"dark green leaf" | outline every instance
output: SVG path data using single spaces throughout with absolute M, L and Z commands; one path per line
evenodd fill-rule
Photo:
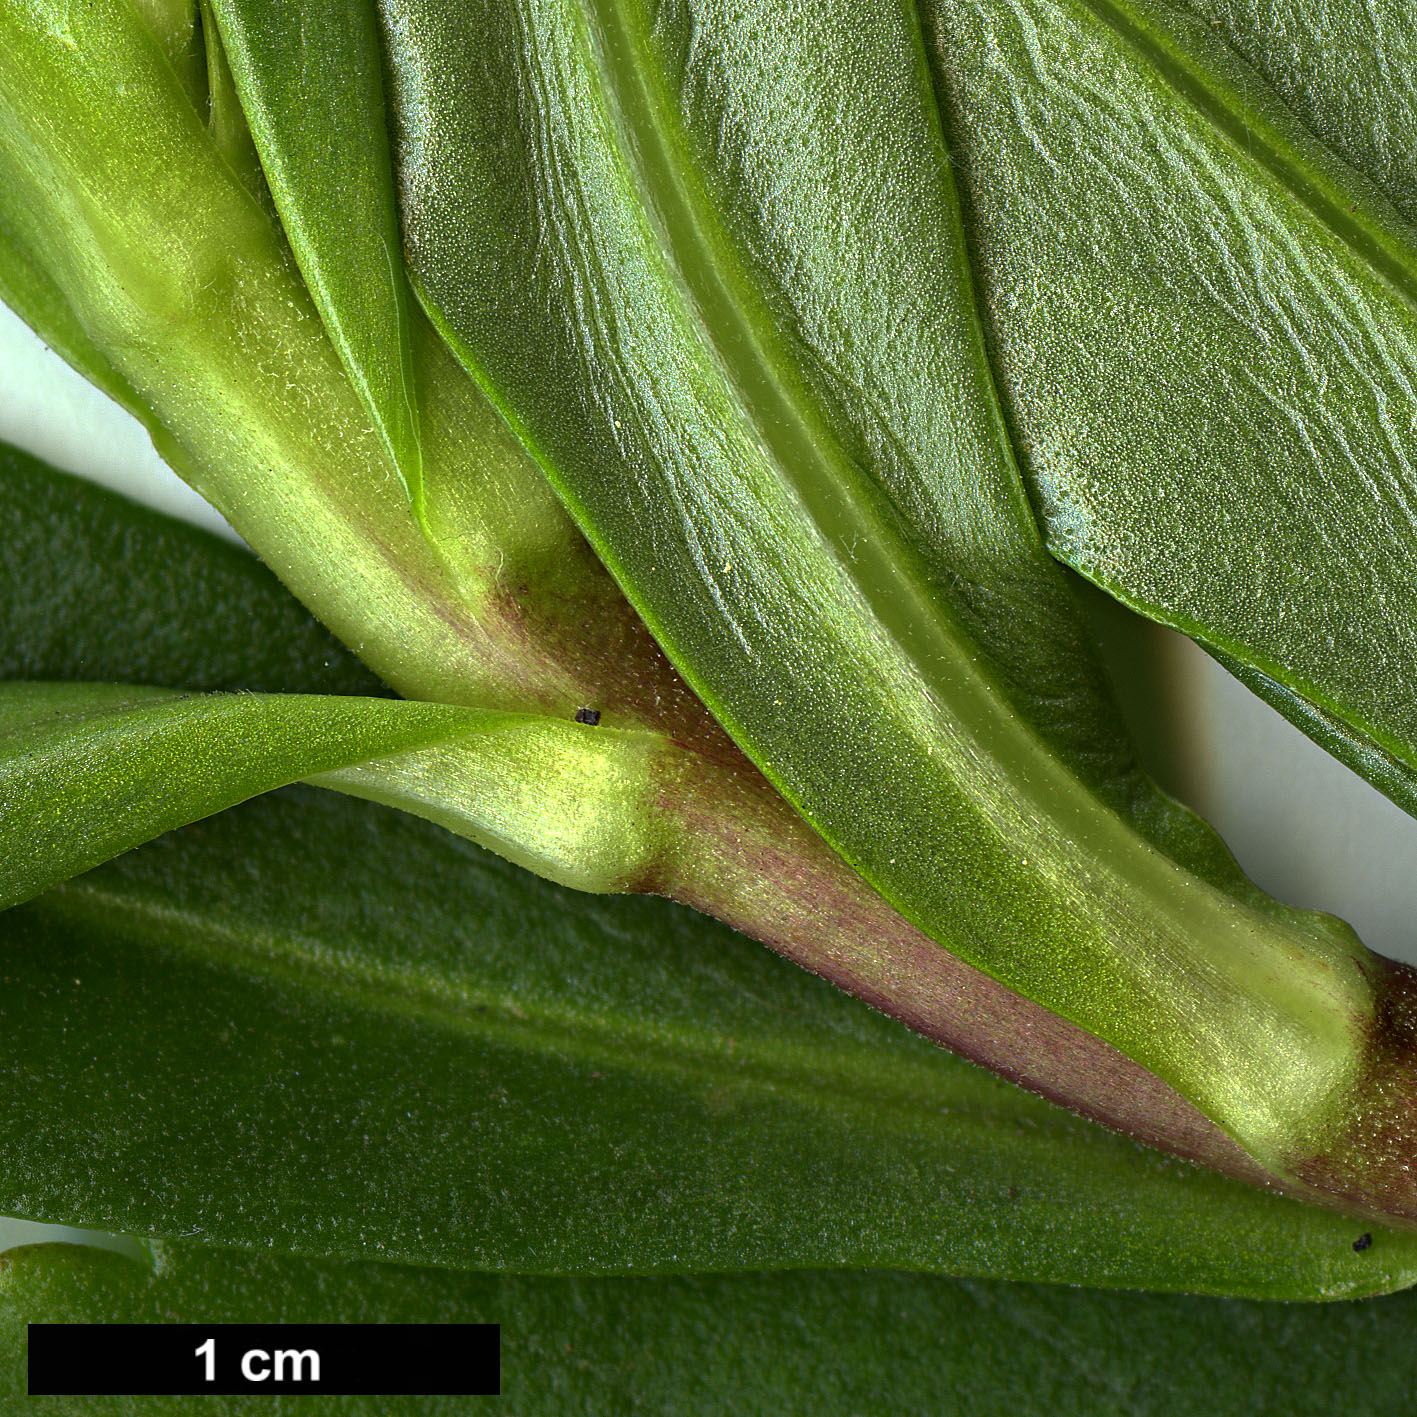
M 1117 1295 L 917 1276 L 809 1272 L 664 1279 L 547 1279 L 440 1273 L 374 1265 L 333 1265 L 168 1246 L 156 1276 L 116 1257 L 52 1246 L 14 1253 L 0 1273 L 0 1394 L 37 1414 L 129 1413 L 132 1399 L 27 1399 L 23 1395 L 24 1322 L 496 1322 L 502 1325 L 503 1399 L 487 1403 L 529 1417 L 585 1413 L 603 1417 L 717 1417 L 726 1412 L 794 1417 L 882 1417 L 938 1411 L 984 1417 L 1211 1417 L 1218 1411 L 1310 1417 L 1388 1417 L 1407 1408 L 1417 1371 L 1407 1335 L 1417 1314 L 1414 1296 L 1319 1308 L 1173 1297 Z M 476 1406 L 467 1399 L 268 1399 L 262 1412 L 465 1413 Z M 191 1399 L 149 1399 L 139 1412 L 191 1411 Z M 249 1399 L 205 1399 L 203 1411 L 249 1411 Z
M 1417 98 L 1414 37 L 1406 5 L 1388 0 L 1186 0 L 1176 5 L 1107 0 L 929 0 L 924 9 L 954 168 L 962 187 L 984 312 L 1004 402 L 1055 553 L 1126 603 L 1189 634 L 1276 688 L 1272 702 L 1320 742 L 1406 806 L 1417 788 L 1417 616 L 1414 607 L 1417 416 Z
M 8 1078 L 0 1135 L 28 1139 L 0 1152 L 0 1208 L 157 1234 L 194 1233 L 265 1248 L 533 1268 L 642 1269 L 843 1262 L 1300 1294 L 1404 1284 L 1417 1274 L 1416 1241 L 1382 1230 L 1370 1251 L 1352 1251 L 1356 1225 L 1188 1168 L 1076 1120 L 944 1054 L 731 932 L 663 902 L 589 898 L 562 892 L 413 819 L 309 791 L 208 819 L 2 918 L 0 1067 Z M 58 642 L 91 643 L 99 622 L 111 629 L 102 674 L 136 672 L 200 686 L 278 685 L 289 655 L 266 631 L 319 650 L 318 633 L 239 550 L 61 478 L 48 501 L 33 467 L 10 484 L 50 518 L 81 594 L 64 594 L 56 572 L 48 633 L 34 619 L 10 661 L 18 673 L 52 672 Z M 297 686 L 311 692 L 352 686 L 349 661 L 315 654 Z M 0 560 L 18 592 L 45 544 L 17 535 Z M 157 615 L 171 623 L 123 660 L 124 633 Z
M 1084 1123 L 935 1048 L 725 928 L 661 901 L 571 895 L 411 818 L 311 793 L 261 800 L 172 836 L 0 918 L 0 1068 L 13 1082 L 0 1099 L 0 1135 L 27 1139 L 0 1154 L 0 1210 L 144 1234 L 200 1236 L 221 1244 L 520 1271 L 639 1272 L 842 1264 L 1297 1297 L 1388 1289 L 1417 1279 L 1417 1237 L 1377 1230 L 1192 1168 Z M 1377 1236 L 1368 1251 L 1351 1248 L 1363 1228 Z
M 352 654 L 310 616 L 250 553 L 176 520 L 152 512 L 81 479 L 66 476 L 13 449 L 0 448 L 0 680 L 81 680 L 181 687 L 186 690 L 354 694 L 373 697 L 389 692 Z

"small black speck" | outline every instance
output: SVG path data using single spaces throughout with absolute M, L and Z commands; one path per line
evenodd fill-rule
M 602 717 L 599 710 L 587 708 L 579 708 L 574 715 L 575 722 L 591 726 L 597 725 Z
M 1355 1240 L 1352 1247 L 1355 1252 L 1361 1252 L 1366 1250 L 1372 1245 L 1372 1236 L 1368 1233 L 1364 1233 Z

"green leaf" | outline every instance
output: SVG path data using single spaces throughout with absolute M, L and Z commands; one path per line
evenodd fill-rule
M 287 683 L 366 694 L 387 692 L 311 622 L 246 553 L 55 472 L 12 450 L 0 450 L 0 678 L 30 680 L 0 686 L 0 779 L 7 797 L 0 832 L 19 845 L 0 872 L 0 901 L 10 905 L 159 833 L 298 778 L 418 813 L 561 882 L 589 890 L 630 889 L 654 863 L 685 855 L 684 832 L 658 799 L 672 787 L 681 749 L 662 734 L 529 715 L 380 700 L 266 694 L 179 699 L 163 680 L 185 687 L 259 689 Z M 35 683 L 39 676 L 66 675 L 85 680 L 139 679 L 159 686 Z M 114 637 L 114 615 L 130 624 L 131 646 Z
M 587 891 L 632 889 L 651 862 L 674 847 L 655 808 L 665 762 L 673 762 L 674 745 L 660 734 L 588 727 L 547 718 L 386 699 L 292 695 L 184 695 L 177 691 L 129 685 L 24 682 L 0 684 L 0 848 L 0 908 L 9 907 L 167 831 L 301 779 L 424 816 L 547 877 Z
M 191 690 L 386 696 L 389 690 L 303 608 L 249 552 L 0 445 L 0 680 L 82 680 L 178 687 Z
M 1412 32 L 1402 7 L 1389 3 L 1368 4 L 1358 0 L 1329 0 L 1317 11 L 1300 0 L 1183 0 L 1184 5 L 1210 24 L 1272 86 L 1292 112 L 1328 146 L 1379 186 L 1385 196 L 1409 221 L 1417 220 L 1417 90 L 1411 82 Z
M 216 15 L 210 0 L 199 0 L 202 36 L 207 70 L 207 126 L 214 146 L 260 204 L 274 215 L 274 205 L 217 25 Z
M 588 737 L 572 727 L 570 716 L 550 732 L 573 751 L 530 762 L 520 734 L 520 791 L 490 777 L 499 766 L 484 737 L 472 754 L 445 758 L 443 749 L 382 761 L 378 779 L 330 783 L 427 815 L 559 881 L 597 889 L 659 889 L 711 912 L 958 1052 L 1128 1134 L 1244 1179 L 1266 1179 L 1227 1138 L 1150 1077 L 1111 1050 L 931 947 L 853 875 L 739 759 L 710 756 L 711 772 L 676 740 L 655 745 L 602 724 Z M 0 459 L 0 525 L 8 536 L 0 563 L 0 627 L 12 647 L 0 663 L 14 677 L 167 680 L 186 689 L 279 688 L 285 674 L 292 690 L 368 693 L 372 684 L 287 598 L 271 576 L 230 546 L 16 455 Z M 114 623 L 134 627 L 129 651 Z M 640 670 L 631 692 L 657 682 Z M 309 657 L 292 669 L 292 654 L 308 647 Z
M 0 779 L 5 805 L 0 832 L 13 845 L 0 872 L 0 900 L 9 905 L 166 830 L 301 777 L 419 813 L 562 882 L 593 890 L 624 888 L 669 847 L 652 799 L 676 750 L 662 735 L 605 726 L 592 732 L 573 721 L 368 698 L 387 691 L 299 609 L 247 553 L 60 474 L 10 449 L 0 453 L 0 679 L 138 680 L 138 685 L 0 683 Z M 267 690 L 265 694 L 176 697 L 163 681 L 185 688 Z M 114 615 L 128 624 L 128 642 L 114 635 Z M 335 690 L 339 699 L 307 695 L 312 690 Z
M 83 44 L 62 42 L 69 19 L 44 4 L 0 10 L 0 292 L 63 357 L 142 418 L 163 458 L 218 509 L 306 604 L 392 686 L 407 696 L 566 715 L 591 702 L 644 724 L 671 678 L 651 662 L 648 638 L 539 475 L 421 316 L 413 320 L 418 393 L 425 408 L 424 477 L 441 489 L 436 516 L 416 519 L 291 260 L 283 235 L 215 144 L 207 112 L 182 85 L 153 33 L 125 0 L 95 0 L 83 12 Z
M 913 5 L 787 7 L 766 1 L 708 13 L 622 0 L 560 0 L 552 5 L 392 0 L 385 6 L 410 269 L 434 316 L 535 456 L 672 659 L 758 766 L 852 865 L 922 931 L 992 978 L 1112 1044 L 1183 1095 L 1269 1169 L 1291 1176 L 1344 1132 L 1372 1073 L 1379 1014 L 1375 966 L 1338 922 L 1284 911 L 1246 887 L 1214 839 L 1135 772 L 1066 580 L 1046 556 L 1015 465 L 975 309 L 973 282 L 923 37 Z M 1033 251 L 1051 249 L 1021 201 Z M 1059 270 L 1049 290 L 1073 289 Z
M 1287 0 L 1186 0 L 1181 5 L 1122 0 L 929 0 L 923 11 L 997 375 L 1022 463 L 1057 555 L 1128 605 L 1192 635 L 1258 686 L 1274 684 L 1270 702 L 1404 806 L 1417 790 L 1417 709 L 1408 688 L 1417 670 L 1413 450 L 1417 400 L 1417 118 L 1408 9 L 1389 0 L 1334 0 L 1319 7 Z
M 1177 1162 L 1073 1117 L 937 1049 L 723 927 L 662 901 L 570 895 L 412 818 L 309 792 L 260 800 L 187 829 L 0 917 L 0 1065 L 14 1082 L 0 1101 L 0 1134 L 28 1139 L 0 1155 L 0 1210 L 152 1236 L 195 1236 L 222 1245 L 526 1272 L 632 1273 L 832 1265 L 897 1268 L 1280 1297 L 1329 1297 L 1403 1287 L 1417 1280 L 1417 1238 L 1315 1209 Z
M 245 115 L 295 258 L 345 367 L 415 505 L 422 500 L 421 456 L 409 305 L 384 106 L 382 65 L 376 9 L 370 0 L 211 0 Z
M 1392 1043 L 1385 975 L 1338 925 L 1272 908 L 1243 886 L 1213 840 L 1141 783 L 1125 757 L 1065 585 L 1035 532 L 992 388 L 922 37 L 912 7 L 874 15 L 862 30 L 844 8 L 790 31 L 772 5 L 716 18 L 705 28 L 608 0 L 490 16 L 490 25 L 399 30 L 404 128 L 416 235 L 451 244 L 462 344 L 669 644 L 730 724 L 872 881 L 970 961 L 1150 1067 L 1281 1175 L 1313 1177 L 1358 1205 L 1405 1177 L 1388 1117 L 1371 1118 L 1381 1144 L 1335 1177 L 1320 1164 L 1349 1144 Z M 340 396 L 343 374 L 285 267 L 280 234 L 240 191 L 162 53 L 114 0 L 97 0 L 83 46 L 60 46 L 34 10 L 0 18 L 0 116 L 6 139 L 2 213 L 22 258 L 38 261 L 75 318 L 229 498 L 281 570 L 396 686 L 464 702 L 526 694 L 540 707 L 588 683 L 537 635 L 531 662 L 506 663 L 521 603 L 487 636 L 477 611 L 497 605 L 503 567 L 459 583 L 449 536 L 425 547 L 420 525 L 368 475 L 362 411 Z M 449 457 L 426 527 L 448 530 L 468 504 L 496 507 L 480 459 L 501 453 L 486 407 L 463 401 L 471 468 Z M 472 100 L 460 129 L 423 99 L 459 42 Z M 865 934 L 843 973 L 891 972 L 938 955 L 910 939 L 905 962 Z M 537 505 L 513 470 L 518 540 Z M 860 811 L 860 782 L 880 780 L 879 810 Z M 862 203 L 850 203 L 863 152 L 873 164 Z M 721 837 L 737 832 L 732 813 L 699 813 Z M 801 77 L 795 106 L 779 103 L 784 75 Z M 425 787 L 404 776 L 391 796 L 412 801 Z M 657 704 L 664 676 L 653 674 L 637 702 Z M 532 317 L 503 319 L 508 288 Z M 581 619 L 614 600 L 598 587 Z M 637 499 L 658 488 L 659 521 Z M 557 522 L 547 543 L 572 545 Z
M 488 716 L 465 710 L 385 699 L 246 694 L 195 696 L 136 686 L 23 682 L 0 686 L 0 859 L 0 907 L 11 906 L 162 833 L 279 786 L 374 758 L 404 753 L 481 728 Z
M 133 1412 L 132 1399 L 24 1399 L 24 1322 L 496 1322 L 502 1325 L 503 1401 L 519 1414 L 718 1414 L 731 1412 L 853 1417 L 939 1410 L 944 1393 L 957 1412 L 1024 1417 L 1210 1417 L 1220 1406 L 1297 1417 L 1390 1417 L 1410 1400 L 1413 1365 L 1407 1340 L 1417 1306 L 1414 1296 L 1310 1308 L 1176 1297 L 1136 1296 L 915 1276 L 807 1272 L 666 1279 L 557 1279 L 436 1273 L 381 1265 L 335 1265 L 217 1252 L 172 1243 L 156 1275 L 120 1258 L 54 1245 L 13 1253 L 0 1269 L 0 1392 L 36 1414 Z M 262 1411 L 389 1412 L 391 1399 L 273 1399 Z M 467 1412 L 469 1400 L 424 1398 L 415 1405 L 419 1413 Z M 191 1411 L 191 1399 L 147 1399 L 139 1412 Z M 245 1410 L 240 1399 L 204 1399 L 205 1411 Z
M 283 237 L 240 183 L 149 32 L 119 0 L 96 0 L 85 12 L 85 44 L 56 46 L 44 8 L 0 11 L 0 217 L 15 236 L 27 312 L 60 329 L 83 364 L 105 361 L 133 393 L 163 451 L 334 631 L 400 692 L 416 697 L 569 717 L 586 706 L 603 713 L 605 727 L 667 732 L 676 754 L 648 799 L 660 819 L 641 859 L 598 859 L 591 882 L 671 892 L 727 919 L 942 1040 L 1136 1133 L 1251 1177 L 1260 1169 L 1168 1086 L 1102 1041 L 923 941 L 804 826 L 744 763 L 667 664 L 487 401 L 476 392 L 423 321 L 415 322 L 427 498 L 420 526 L 393 479 L 368 474 L 381 461 L 376 439 L 302 286 L 292 278 Z M 1152 795 L 1131 769 L 1093 666 L 1078 663 L 1040 627 L 1051 613 L 1046 595 L 1023 614 L 1012 601 L 990 619 L 1035 677 L 1037 714 L 1078 745 L 1073 761 L 1106 800 L 1226 889 L 1245 889 L 1220 845 L 1191 819 Z M 1305 1087 L 1288 1054 L 1263 1079 L 1288 1079 L 1307 1109 L 1296 1128 L 1303 1149 L 1322 1143 L 1323 1087 Z M 1317 1061 L 1339 1077 L 1368 1073 L 1339 1000 L 1337 1057 Z M 1245 1018 L 1238 1032 L 1242 1056 L 1284 1033 Z M 1058 574 L 1026 523 L 1029 570 L 1053 585 Z M 1083 796 L 1084 811 L 1110 831 L 1111 817 Z M 1001 505 L 1023 508 L 1016 484 L 1007 484 Z M 1210 1068 L 1218 1053 L 1207 1041 L 1198 1051 Z M 1257 1094 L 1240 1097 L 1249 1121 Z M 404 790 L 426 798 L 427 779 Z M 980 925 L 970 897 L 966 925 Z
M 1180 1164 L 1067 1115 L 949 1056 L 730 931 L 665 902 L 582 897 L 549 886 L 415 819 L 306 789 L 211 817 L 0 917 L 0 1068 L 14 1081 L 0 1100 L 0 1135 L 28 1139 L 0 1153 L 0 1210 L 313 1254 L 584 1271 L 857 1264 L 1310 1296 L 1400 1286 L 1417 1278 L 1417 1239 L 1314 1210 Z M 323 669 L 319 633 L 242 552 L 89 488 L 28 468 L 7 483 L 59 533 L 74 587 L 54 570 L 48 635 L 31 619 L 9 662 L 18 673 L 55 672 L 106 623 L 105 657 L 73 668 L 227 687 L 278 687 L 293 641 L 311 650 L 296 686 L 309 693 L 350 686 L 355 667 L 338 655 Z M 21 592 L 45 546 L 32 535 L 4 545 L 0 605 Z M 571 836 L 585 827 L 584 797 L 560 810 Z M 166 634 L 124 643 L 154 617 Z M 1351 1249 L 1360 1229 L 1376 1235 L 1371 1249 Z M 24 525 L 13 503 L 3 524 Z

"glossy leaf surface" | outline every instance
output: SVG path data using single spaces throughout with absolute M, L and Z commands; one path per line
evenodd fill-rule
M 119 1258 L 48 1245 L 14 1253 L 0 1271 L 0 1393 L 39 1415 L 190 1411 L 190 1399 L 25 1399 L 22 1378 L 23 1322 L 242 1322 L 246 1321 L 499 1322 L 502 1326 L 503 1404 L 524 1415 L 589 1411 L 609 1417 L 736 1412 L 858 1417 L 937 1410 L 943 1393 L 958 1399 L 960 1412 L 1038 1417 L 1212 1417 L 1218 1400 L 1254 1412 L 1284 1412 L 1297 1417 L 1388 1417 L 1408 1401 L 1415 1365 L 1404 1336 L 1414 1319 L 1412 1295 L 1355 1304 L 1301 1308 L 1192 1298 L 1120 1295 L 918 1276 L 808 1272 L 662 1279 L 548 1279 L 440 1273 L 380 1265 L 336 1265 L 208 1251 L 180 1243 L 166 1246 L 157 1276 Z M 466 1412 L 468 1399 L 271 1399 L 261 1409 L 273 1412 Z M 250 1400 L 204 1399 L 207 1411 L 244 1411 Z
M 1306 731 L 1329 719 L 1318 740 L 1408 806 L 1417 758 L 1417 618 L 1410 590 L 1417 567 L 1417 256 L 1413 31 L 1405 5 L 1361 0 L 1140 3 L 1136 0 L 931 0 L 924 8 L 932 64 L 962 195 L 991 351 L 1018 452 L 1056 554 L 1127 603 L 1196 637 L 1246 674 Z
M 925 933 L 1000 982 L 1106 1040 L 1186 1096 L 1264 1164 L 1279 1170 L 1347 1114 L 1374 1008 L 1356 942 L 1336 923 L 1283 912 L 1245 888 L 1212 838 L 1141 779 L 1130 760 L 1067 582 L 1045 555 L 1015 466 L 986 355 L 931 71 L 913 6 L 653 5 L 617 0 L 506 5 L 386 3 L 410 263 L 421 292 L 681 670 L 753 759 L 838 851 Z
M 1358 1225 L 1181 1165 L 1081 1122 L 943 1053 L 725 928 L 664 902 L 576 896 L 537 880 L 420 821 L 305 789 L 252 803 L 172 835 L 1 918 L 0 1063 L 11 1077 L 0 1133 L 27 1139 L 0 1154 L 0 1209 L 157 1234 L 198 1234 L 232 1245 L 466 1265 L 587 1271 L 852 1264 L 1301 1295 L 1367 1291 L 1411 1282 L 1417 1240 L 1378 1229 L 1371 1249 L 1353 1251 Z M 230 626 L 299 618 L 264 572 L 235 575 L 235 551 L 199 533 L 179 531 L 187 583 L 223 586 L 219 624 L 188 620 L 168 642 L 172 670 L 242 679 L 235 646 L 244 644 L 252 683 L 271 683 L 288 651 L 266 637 L 234 641 Z M 83 642 L 85 616 L 116 626 L 153 611 L 171 591 L 152 514 L 133 511 L 108 594 L 53 599 L 54 614 Z M 55 524 L 123 507 L 98 493 L 50 508 Z M 24 674 L 55 664 L 51 639 L 31 633 L 36 662 L 11 661 Z M 336 661 L 322 686 L 314 656 L 302 689 L 348 684 L 349 666 Z M 149 643 L 133 662 L 161 678 L 164 666 Z M 103 673 L 126 673 L 115 633 Z M 10 550 L 2 564 L 22 582 L 25 557 Z M 99 588 L 74 555 L 80 586 Z

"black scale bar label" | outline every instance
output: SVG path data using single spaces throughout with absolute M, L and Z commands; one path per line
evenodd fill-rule
M 28 1389 L 29 1395 L 243 1395 L 247 1394 L 406 1395 L 498 1395 L 500 1391 L 500 1329 L 498 1325 L 290 1325 L 29 1324 Z

